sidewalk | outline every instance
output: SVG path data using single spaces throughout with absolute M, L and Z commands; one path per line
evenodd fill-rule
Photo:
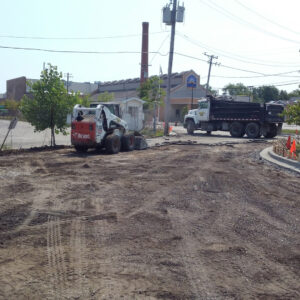
M 291 170 L 300 174 L 300 162 L 296 161 L 280 156 L 273 152 L 273 147 L 269 147 L 260 152 L 260 156 L 264 159 L 283 168 L 290 170 Z

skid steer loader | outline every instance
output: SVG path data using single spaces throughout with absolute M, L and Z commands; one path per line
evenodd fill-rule
M 117 154 L 120 150 L 125 151 L 132 151 L 135 147 L 135 135 L 131 133 L 128 133 L 128 126 L 126 122 L 113 114 L 110 111 L 106 106 L 100 104 L 93 108 L 87 108 L 78 104 L 73 108 L 73 113 L 71 127 L 71 143 L 78 152 L 85 152 L 90 148 L 100 149 L 105 148 L 106 152 L 110 154 Z

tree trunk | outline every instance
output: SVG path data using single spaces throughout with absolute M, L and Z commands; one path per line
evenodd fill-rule
M 54 127 L 55 126 L 51 127 L 51 146 L 54 147 L 56 146 L 55 139 L 55 132 Z

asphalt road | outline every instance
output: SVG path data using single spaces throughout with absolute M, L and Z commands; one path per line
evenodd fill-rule
M 173 134 L 169 137 L 151 139 L 147 140 L 149 146 L 153 146 L 156 144 L 161 144 L 165 142 L 174 142 L 179 140 L 183 142 L 190 141 L 203 144 L 213 144 L 227 142 L 245 142 L 250 139 L 244 138 L 232 138 L 228 132 L 216 131 L 218 132 L 213 132 L 211 136 L 208 136 L 204 133 L 197 130 L 193 136 L 186 135 L 186 130 L 181 126 L 173 126 Z M 37 147 L 46 145 L 50 145 L 50 130 L 46 130 L 42 132 L 34 132 L 34 128 L 28 123 L 19 121 L 15 129 L 11 131 L 6 141 L 6 146 L 15 149 Z M 7 132 L 9 121 L 5 120 L 0 120 L 0 139 L 1 145 Z M 56 137 L 56 144 L 61 145 L 70 145 L 70 135 L 65 136 L 59 133 Z M 296 128 L 286 125 L 284 125 L 284 128 Z

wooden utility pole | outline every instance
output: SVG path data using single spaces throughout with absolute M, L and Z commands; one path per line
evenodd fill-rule
M 169 133 L 169 122 L 170 104 L 171 82 L 172 68 L 173 60 L 174 48 L 175 32 L 176 18 L 177 0 L 173 0 L 173 7 L 171 13 L 171 37 L 170 46 L 169 59 L 168 70 L 167 91 L 167 95 L 165 101 L 164 121 L 165 121 L 164 131 L 164 135 L 168 135 Z
M 209 57 L 209 62 L 208 60 L 209 66 L 208 77 L 206 87 L 206 95 L 208 94 L 209 84 L 211 71 L 211 67 L 213 63 L 213 59 L 218 59 L 218 56 L 210 55 L 209 56 L 206 52 L 203 54 Z

